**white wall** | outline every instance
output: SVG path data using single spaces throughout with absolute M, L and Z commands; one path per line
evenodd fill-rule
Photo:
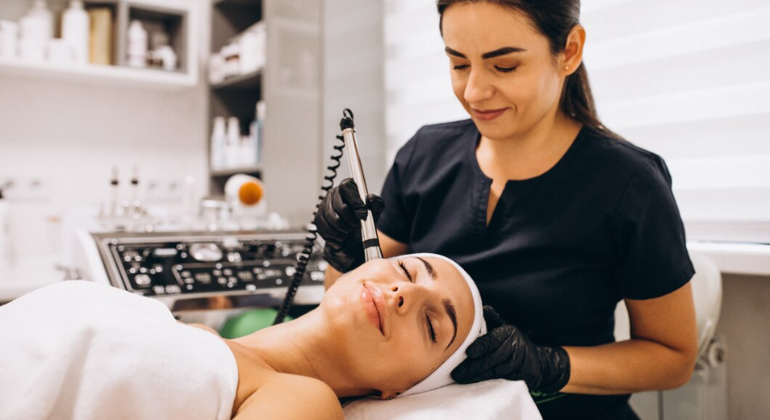
M 354 112 L 359 151 L 369 191 L 379 194 L 389 165 L 384 158 L 386 130 L 385 117 L 383 18 L 383 2 L 379 0 L 332 0 L 325 2 L 324 21 L 324 86 L 322 148 L 322 162 L 324 170 L 329 164 L 334 145 L 342 144 L 334 138 L 341 133 L 339 124 L 344 108 L 349 108 Z M 346 156 L 335 183 L 350 176 Z
M 121 181 L 125 187 L 135 164 L 138 168 L 141 182 L 157 181 L 160 188 L 168 188 L 170 183 L 182 181 L 187 174 L 196 178 L 198 191 L 202 194 L 207 188 L 206 142 L 207 136 L 207 89 L 202 79 L 195 87 L 176 92 L 161 91 L 151 88 L 121 88 L 103 84 L 83 84 L 35 78 L 17 78 L 0 73 L 0 181 L 11 179 L 26 181 L 39 177 L 46 185 L 50 197 L 40 200 L 11 200 L 11 233 L 15 258 L 21 258 L 53 251 L 52 237 L 56 237 L 57 223 L 48 222 L 52 218 L 61 218 L 70 210 L 83 207 L 95 208 L 108 197 L 111 168 L 116 164 L 119 168 Z M 201 6 L 199 35 L 202 55 L 209 49 L 209 0 L 194 0 Z M 0 18 L 17 20 L 28 2 L 24 0 L 3 0 L 0 4 Z

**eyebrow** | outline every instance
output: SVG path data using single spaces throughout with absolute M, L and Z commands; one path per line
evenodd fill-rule
M 451 299 L 446 298 L 442 300 L 442 304 L 445 311 L 447 315 L 450 319 L 453 325 L 454 330 L 452 338 L 446 348 L 449 348 L 455 340 L 457 335 L 457 324 L 456 309 Z M 418 259 L 425 265 L 426 270 L 430 276 L 434 281 L 437 280 L 437 273 L 433 266 L 427 261 L 420 257 L 415 257 Z
M 418 259 L 425 265 L 426 270 L 432 279 L 436 281 L 437 277 L 436 271 L 432 265 L 421 257 L 415 257 Z
M 516 47 L 505 47 L 489 52 L 485 53 L 481 56 L 484 60 L 513 53 L 524 52 L 528 50 Z M 465 54 L 459 52 L 449 47 L 445 47 L 446 53 L 452 55 L 462 58 L 467 58 Z

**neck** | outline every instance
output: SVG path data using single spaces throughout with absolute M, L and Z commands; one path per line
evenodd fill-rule
M 579 123 L 565 117 L 558 112 L 554 112 L 547 115 L 532 127 L 526 131 L 509 138 L 499 139 L 490 139 L 483 135 L 477 149 L 477 156 L 483 170 L 491 179 L 524 179 L 539 175 L 552 167 L 564 154 L 573 142 L 581 127 Z
M 317 309 L 293 321 L 264 329 L 250 335 L 234 340 L 252 351 L 260 359 L 277 372 L 304 376 L 318 379 L 330 386 L 339 398 L 345 397 L 376 394 L 375 389 L 367 389 L 356 384 L 355 378 L 351 376 L 340 346 L 335 340 L 332 334 L 325 333 L 322 320 L 323 313 Z

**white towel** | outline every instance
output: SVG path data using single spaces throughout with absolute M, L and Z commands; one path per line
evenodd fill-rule
M 178 323 L 162 303 L 108 286 L 80 281 L 69 281 L 39 289 L 0 308 L 0 419 L 150 420 L 168 419 L 203 420 L 230 420 L 238 379 L 237 364 L 227 345 L 219 338 L 208 332 Z
M 498 379 L 468 385 L 452 384 L 429 392 L 397 398 L 390 401 L 367 399 L 353 401 L 344 407 L 345 419 L 350 420 L 477 420 L 543 420 L 523 381 L 510 381 Z

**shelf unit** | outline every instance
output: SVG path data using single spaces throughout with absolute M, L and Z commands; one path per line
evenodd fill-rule
M 250 73 L 230 78 L 218 83 L 210 85 L 210 121 L 209 128 L 213 130 L 213 118 L 217 116 L 229 117 L 233 116 L 238 118 L 241 122 L 241 131 L 245 132 L 250 128 L 246 125 L 255 118 L 256 105 L 262 97 L 262 69 Z M 212 53 L 218 51 L 235 37 L 256 23 L 263 19 L 263 0 L 213 0 L 211 41 Z M 234 174 L 243 173 L 259 177 L 263 174 L 261 168 L 256 166 L 219 169 L 210 168 L 210 187 L 212 195 L 221 195 L 224 189 L 224 185 L 228 178 Z
M 112 86 L 119 86 L 173 90 L 185 89 L 197 85 L 197 79 L 191 75 L 175 73 L 168 73 L 155 70 L 125 68 L 113 66 L 95 65 L 53 65 L 46 63 L 32 63 L 15 60 L 0 60 L 0 75 L 31 79 L 42 79 L 55 81 L 74 82 L 92 84 L 108 84 Z
M 0 59 L 0 75 L 15 77 L 96 84 L 106 84 L 133 87 L 174 90 L 189 88 L 197 85 L 199 76 L 198 55 L 198 11 L 193 2 L 181 0 L 84 0 L 86 9 L 98 7 L 112 10 L 113 37 L 112 41 L 113 49 L 112 65 L 103 65 L 89 64 L 82 65 L 24 61 L 19 59 Z M 155 30 L 163 29 L 169 33 L 171 43 L 179 57 L 179 68 L 176 72 L 150 68 L 133 68 L 125 66 L 125 48 L 127 28 L 131 19 L 138 19 L 148 23 Z M 56 20 L 60 19 L 63 8 L 52 8 Z M 63 6 L 59 3 L 48 2 L 52 6 Z M 21 16 L 7 17 L 2 18 L 20 18 Z
M 322 177 L 321 141 L 320 141 L 322 110 L 321 95 L 323 58 L 322 53 L 322 2 L 314 0 L 214 0 L 212 4 L 212 16 L 211 47 L 213 52 L 218 51 L 234 37 L 261 20 L 265 21 L 267 32 L 266 65 L 260 70 L 211 85 L 209 96 L 209 137 L 212 129 L 214 117 L 238 117 L 242 122 L 242 132 L 253 119 L 257 102 L 262 100 L 267 104 L 259 164 L 255 167 L 218 170 L 210 170 L 209 188 L 211 196 L 221 196 L 228 178 L 237 173 L 245 173 L 259 177 L 265 182 L 266 194 L 271 211 L 276 211 L 295 225 L 307 223 L 317 196 Z

